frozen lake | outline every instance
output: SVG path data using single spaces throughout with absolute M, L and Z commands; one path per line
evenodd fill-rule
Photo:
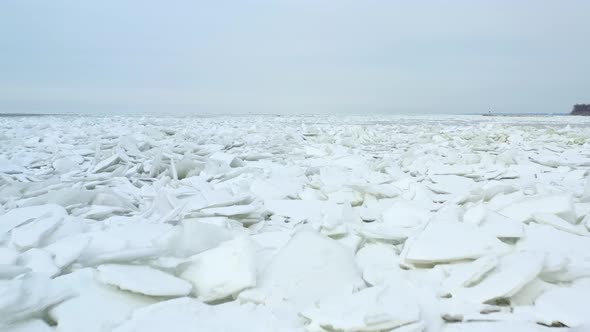
M 126 332 L 167 331 L 396 331 L 590 331 L 590 117 L 554 116 L 523 117 L 443 116 L 251 116 L 143 117 L 20 116 L 0 117 L 0 331 Z

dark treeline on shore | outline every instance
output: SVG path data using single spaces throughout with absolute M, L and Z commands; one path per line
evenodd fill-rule
M 573 115 L 586 115 L 586 116 L 590 115 L 590 104 L 577 104 L 575 105 L 574 105 L 572 110 L 570 114 Z

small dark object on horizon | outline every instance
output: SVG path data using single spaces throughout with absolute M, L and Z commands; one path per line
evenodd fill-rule
M 581 115 L 590 116 L 590 104 L 575 104 L 570 114 L 571 115 Z

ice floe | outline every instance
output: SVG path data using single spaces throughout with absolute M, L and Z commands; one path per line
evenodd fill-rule
M 393 331 L 397 332 L 582 331 L 589 330 L 590 262 L 590 121 L 570 117 L 388 116 L 251 116 L 245 117 L 92 117 L 70 116 L 0 118 L 0 331 L 21 332 L 260 331 L 264 332 Z
M 98 274 L 97 278 L 100 282 L 133 292 L 150 296 L 162 296 L 167 297 L 188 295 L 193 287 L 188 282 L 148 266 L 115 264 L 105 264 L 97 267 Z
M 256 285 L 256 271 L 253 256 L 253 250 L 250 238 L 242 236 L 222 243 L 218 246 L 190 257 L 186 262 L 180 277 L 190 282 L 194 287 L 193 291 L 196 297 L 207 302 L 212 301 L 221 300 L 229 296 L 235 296 L 241 291 L 245 289 Z

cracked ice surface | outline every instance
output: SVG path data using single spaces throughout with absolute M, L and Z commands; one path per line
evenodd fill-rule
M 590 327 L 590 119 L 575 117 L 389 116 L 342 117 L 316 116 L 157 117 L 0 117 L 0 331 L 142 331 L 417 331 L 587 331 Z

